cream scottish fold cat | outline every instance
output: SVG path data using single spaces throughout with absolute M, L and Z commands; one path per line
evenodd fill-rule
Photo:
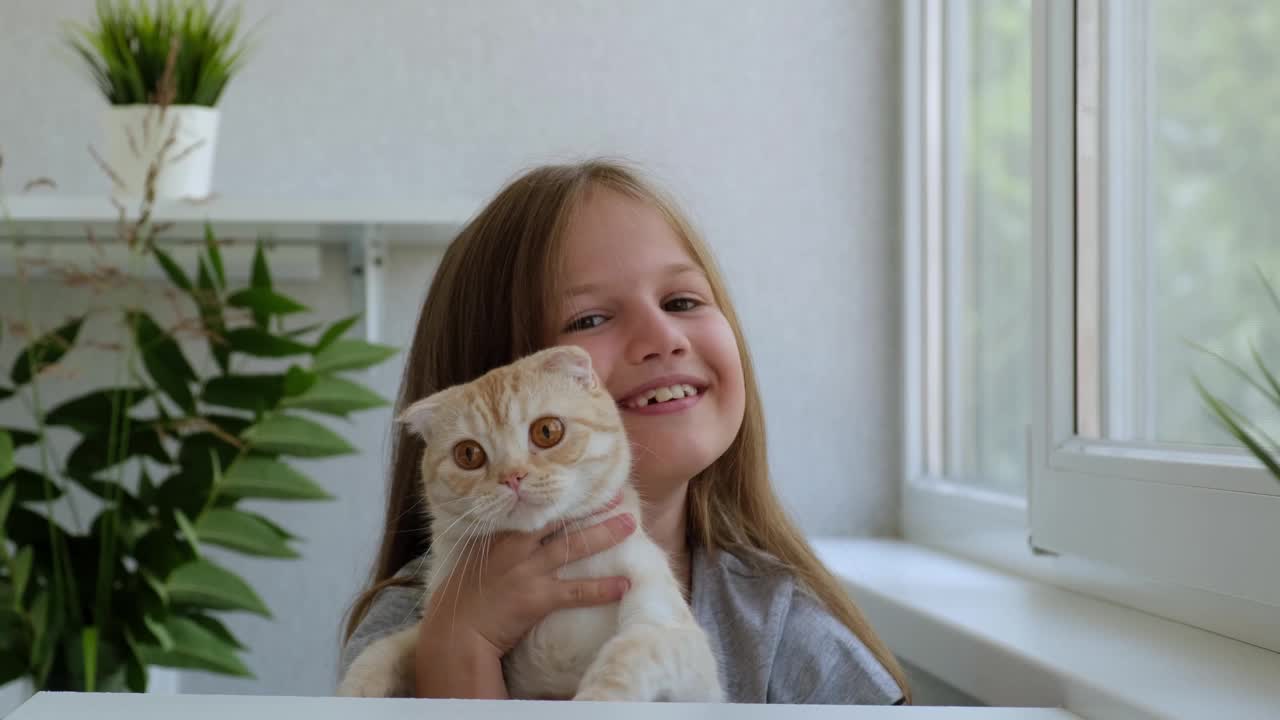
M 640 500 L 628 480 L 632 460 L 619 409 L 593 373 L 588 353 L 576 347 L 559 347 L 541 351 L 468 383 L 443 390 L 410 406 L 399 418 L 427 438 L 422 464 L 426 505 L 432 518 L 433 537 L 424 584 L 424 606 L 463 555 L 468 540 L 474 543 L 477 531 L 532 531 L 557 521 L 587 525 L 626 511 L 640 519 Z M 630 578 L 631 587 L 618 604 L 555 611 L 536 625 L 502 661 L 508 692 L 512 698 L 567 697 L 585 700 L 715 702 L 722 700 L 716 660 L 707 639 L 684 600 L 665 553 L 639 528 L 616 546 L 562 567 L 559 576 L 566 579 L 620 575 Z M 352 664 L 339 687 L 339 695 L 381 696 L 412 695 L 415 645 L 419 630 L 417 624 L 366 647 Z M 620 504 L 601 513 L 620 495 Z

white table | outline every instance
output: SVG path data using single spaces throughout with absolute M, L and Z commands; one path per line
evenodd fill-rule
M 461 720 L 490 720 L 517 717 L 521 720 L 649 720 L 822 720 L 926 718 L 1013 720 L 1078 720 L 1078 715 L 1055 709 L 761 705 L 625 704 L 517 701 L 369 699 L 305 697 L 205 695 L 86 694 L 41 692 L 19 707 L 7 720 L 71 720 L 82 718 L 97 720 L 154 720 L 178 718 L 185 720 L 281 720 L 296 718 L 319 720 L 358 718 L 365 720 L 419 720 L 441 718 Z

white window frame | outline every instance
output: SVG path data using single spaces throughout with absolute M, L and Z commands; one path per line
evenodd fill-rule
M 1101 208 L 1125 203 L 1125 182 L 1106 183 L 1106 124 L 1099 122 L 1099 100 L 1119 88 L 1101 86 L 1099 70 L 1114 40 L 1101 31 L 1099 0 L 1035 0 L 1033 7 L 1033 238 L 1034 388 L 1028 445 L 1028 499 L 990 493 L 948 477 L 944 468 L 955 467 L 959 427 L 954 370 L 959 360 L 955 329 L 960 273 L 946 259 L 960 248 L 947 207 L 959 196 L 955 122 L 961 62 L 941 62 L 967 39 L 962 24 L 970 0 L 909 0 L 903 4 L 904 438 L 903 532 L 909 540 L 1280 651 L 1280 486 L 1244 452 L 1210 448 L 1173 449 L 1155 444 L 1092 440 L 1101 424 L 1129 422 L 1123 409 L 1113 418 L 1097 418 L 1106 376 L 1096 362 L 1101 347 L 1132 335 L 1117 313 L 1107 313 L 1101 302 L 1076 304 L 1076 283 L 1098 288 L 1105 274 L 1123 272 L 1124 256 L 1108 262 Z M 1085 434 L 1076 434 L 1077 402 L 1084 411 Z M 1141 216 L 1109 220 L 1141 223 Z M 1077 344 L 1077 317 L 1085 321 Z

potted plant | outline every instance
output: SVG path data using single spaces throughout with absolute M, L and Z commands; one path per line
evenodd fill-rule
M 227 10 L 220 4 L 210 9 L 203 0 L 98 0 L 95 21 L 88 27 L 72 24 L 65 37 L 72 50 L 87 64 L 96 83 L 110 105 L 102 116 L 104 155 L 95 157 L 110 177 L 116 198 L 138 198 L 146 185 L 160 197 L 207 197 L 210 193 L 219 119 L 216 104 L 233 76 L 240 70 L 247 50 L 240 34 L 240 8 Z M 147 172 L 158 167 L 160 175 L 148 185 Z
M 23 308 L 3 308 L 0 341 L 22 345 L 9 367 L 0 373 L 0 478 L 0 689 L 26 679 L 26 690 L 144 691 L 151 666 L 189 668 L 234 675 L 250 674 L 238 655 L 245 647 L 218 618 L 225 612 L 270 613 L 249 583 L 205 554 L 211 546 L 265 558 L 296 558 L 298 537 L 243 502 L 323 500 L 330 495 L 290 462 L 292 458 L 323 458 L 356 451 L 316 416 L 340 417 L 388 403 L 345 374 L 380 364 L 397 349 L 346 337 L 357 316 L 326 324 L 305 321 L 309 309 L 276 289 L 260 239 L 247 285 L 235 286 L 225 272 L 219 239 L 207 224 L 196 267 L 181 267 L 158 242 L 165 228 L 150 218 L 164 156 L 149 163 L 137 211 L 117 224 L 114 238 L 88 238 L 91 243 L 118 242 L 129 250 L 125 267 L 43 264 L 44 275 L 93 292 L 93 305 L 40 329 Z M 88 353 L 106 350 L 116 361 L 113 381 L 89 388 L 72 372 Z M 168 283 L 158 290 L 140 277 L 143 266 L 157 263 Z M 94 338 L 86 328 L 106 322 L 109 331 Z
M 221 612 L 238 611 L 269 615 L 268 607 L 245 581 L 204 554 L 210 545 L 265 558 L 296 558 L 296 537 L 263 514 L 242 508 L 244 500 L 298 501 L 327 499 L 329 494 L 289 462 L 291 458 L 320 458 L 356 452 L 342 437 L 314 419 L 316 415 L 342 416 L 387 404 L 383 398 L 343 374 L 381 363 L 396 350 L 344 337 L 355 316 L 326 325 L 298 323 L 308 309 L 274 288 L 260 241 L 248 285 L 234 288 L 224 272 L 218 241 L 209 231 L 195 272 L 177 265 L 145 230 L 138 234 L 135 259 L 158 263 L 170 281 L 165 292 L 187 309 L 175 321 L 163 322 L 149 309 L 158 300 L 154 290 L 104 310 L 118 318 L 119 381 L 52 405 L 44 402 L 54 384 L 64 383 L 82 346 L 101 350 L 110 339 L 84 337 L 88 311 L 72 315 L 56 327 L 40 331 L 19 319 L 7 318 L 10 331 L 23 333 L 22 348 L 0 383 L 0 403 L 27 406 L 31 422 L 0 428 L 0 685 L 26 675 L 34 689 L 144 691 L 150 665 L 190 668 L 235 675 L 250 674 L 237 655 L 245 647 L 218 619 Z M 94 277 L 126 295 L 143 284 L 133 270 L 98 268 Z M 73 283 L 93 282 L 81 267 L 53 270 Z M 74 438 L 62 454 L 49 438 L 56 431 Z M 203 374 L 191 357 L 208 355 L 212 369 Z M 254 358 L 273 360 L 274 370 L 252 368 Z M 74 486 L 81 500 L 78 511 L 69 496 Z M 101 324 L 102 306 L 92 310 Z
M 1194 381 L 1198 391 L 1208 407 L 1227 431 L 1262 464 L 1276 480 L 1280 482 L 1280 444 L 1255 423 L 1251 421 L 1235 408 L 1209 392 L 1197 377 Z M 1251 348 L 1254 363 L 1257 367 L 1259 377 L 1255 378 L 1252 374 L 1219 354 L 1205 348 L 1198 348 L 1218 359 L 1263 395 L 1280 412 L 1280 378 L 1269 368 L 1256 347 Z M 1258 275 L 1273 305 L 1280 311 L 1280 295 L 1259 268 Z

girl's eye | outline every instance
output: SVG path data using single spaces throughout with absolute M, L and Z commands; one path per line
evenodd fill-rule
M 687 297 L 673 298 L 663 305 L 665 310 L 672 312 L 687 312 L 693 310 L 702 305 L 702 303 L 696 299 Z
M 575 319 L 566 326 L 565 332 L 574 332 L 591 329 L 597 327 L 605 322 L 606 318 L 600 314 L 591 314 Z

